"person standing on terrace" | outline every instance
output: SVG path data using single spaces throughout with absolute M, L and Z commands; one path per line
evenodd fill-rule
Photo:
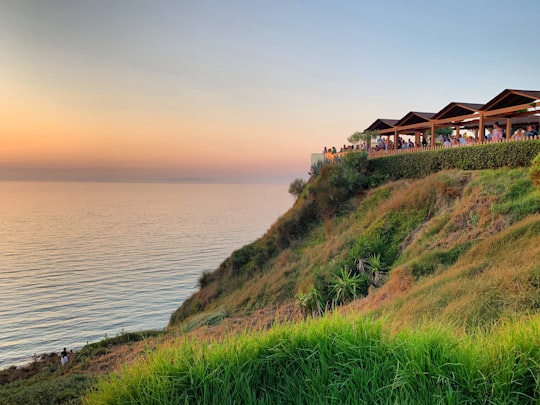
M 450 139 L 445 137 L 444 139 L 443 146 L 445 148 L 449 148 L 453 145 L 452 144 L 450 140 Z
M 493 140 L 492 129 L 488 129 L 488 134 L 486 136 L 486 140 L 487 142 L 491 142 Z
M 523 130 L 520 128 L 518 128 L 514 133 L 512 137 L 513 140 L 522 140 L 523 138 Z
M 538 131 L 536 131 L 532 125 L 528 125 L 526 135 L 528 139 L 531 139 L 539 135 Z
M 378 148 L 381 149 L 383 146 L 383 141 L 380 135 L 378 135 L 378 137 L 376 139 L 376 143 Z
M 503 139 L 503 131 L 501 127 L 499 126 L 498 122 L 495 122 L 493 125 L 493 141 L 496 142 L 501 142 Z

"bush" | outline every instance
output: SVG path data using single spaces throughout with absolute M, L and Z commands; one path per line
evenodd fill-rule
M 296 197 L 299 197 L 304 189 L 306 185 L 306 183 L 303 179 L 299 178 L 295 179 L 289 186 L 289 190 L 288 188 L 289 193 Z
M 234 270 L 239 270 L 248 263 L 249 263 L 254 256 L 256 252 L 256 250 L 253 244 L 248 244 L 250 245 L 246 245 L 232 253 L 232 265 Z
M 465 147 L 442 149 L 431 151 L 424 151 L 420 153 L 407 153 L 381 157 L 369 160 L 369 172 L 372 176 L 387 177 L 391 180 L 406 178 L 420 178 L 444 169 L 480 170 L 504 167 L 516 168 L 529 166 L 533 160 L 540 152 L 540 140 L 526 140 L 528 141 L 496 143 Z
M 368 290 L 368 284 L 366 276 L 352 271 L 344 267 L 336 274 L 333 274 L 330 280 L 330 286 L 332 305 L 340 305 L 366 295 Z
M 540 187 L 540 152 L 533 160 L 531 163 L 531 167 L 529 171 L 529 175 L 531 180 L 536 187 Z
M 297 294 L 296 300 L 304 316 L 312 315 L 313 317 L 322 315 L 325 311 L 325 304 L 319 292 L 316 288 L 312 288 L 305 294 Z
M 340 158 L 336 157 L 332 163 L 324 164 L 321 168 L 319 175 L 313 179 L 310 189 L 310 194 L 319 219 L 325 219 L 340 214 L 344 207 L 344 203 L 351 197 L 368 185 L 368 164 L 367 153 L 363 152 L 351 152 Z

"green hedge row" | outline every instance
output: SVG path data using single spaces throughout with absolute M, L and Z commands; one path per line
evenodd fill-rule
M 427 151 L 398 154 L 376 158 L 369 160 L 369 169 L 372 174 L 382 176 L 392 180 L 403 178 L 420 178 L 444 169 L 480 170 L 504 167 L 524 167 L 529 166 L 534 158 L 540 151 L 540 140 L 527 140 L 527 141 L 496 143 L 480 145 L 442 149 Z

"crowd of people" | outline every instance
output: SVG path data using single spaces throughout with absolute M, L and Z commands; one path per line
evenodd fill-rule
M 391 136 L 383 138 L 379 134 L 370 147 L 366 142 L 354 145 L 344 145 L 338 150 L 334 146 L 329 148 L 325 146 L 322 153 L 326 156 L 351 151 L 372 151 L 370 152 L 384 151 L 397 149 L 401 150 L 406 149 L 416 149 L 427 148 L 429 144 L 424 136 L 420 143 L 416 143 L 411 139 L 407 140 L 399 136 L 395 146 Z M 484 141 L 487 142 L 500 142 L 508 140 L 519 140 L 534 139 L 538 138 L 539 133 L 533 125 L 528 125 L 525 131 L 522 127 L 517 129 L 509 138 L 498 122 L 495 122 L 492 127 L 488 128 Z M 477 144 L 479 141 L 476 136 L 461 133 L 451 136 L 442 136 L 442 147 L 447 148 Z
M 351 145 L 344 145 L 340 148 L 339 153 L 347 152 L 352 151 L 366 151 L 368 150 L 366 142 L 362 142 L 361 144 Z M 338 151 L 335 146 L 333 146 L 329 148 L 325 146 L 322 152 L 324 155 L 329 154 L 327 153 L 334 154 L 338 153 Z

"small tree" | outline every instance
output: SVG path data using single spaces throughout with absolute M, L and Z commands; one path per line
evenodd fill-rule
M 303 179 L 299 178 L 296 178 L 289 186 L 289 193 L 296 197 L 299 197 L 304 189 L 306 185 L 306 183 Z
M 451 135 L 453 131 L 454 130 L 450 127 L 445 127 L 447 128 L 437 128 L 436 131 L 436 136 L 439 137 L 445 137 L 449 138 Z M 431 136 L 431 131 L 432 130 L 428 129 L 424 132 L 424 136 L 426 139 Z
M 349 142 L 353 144 L 357 144 L 361 141 L 365 142 L 368 148 L 370 147 L 372 138 L 376 138 L 378 135 L 378 131 L 367 131 L 361 132 L 357 131 L 351 135 L 347 138 L 348 142 Z
M 363 141 L 363 134 L 360 132 L 358 131 L 354 133 L 347 138 L 348 142 L 355 145 L 359 143 L 362 139 Z

